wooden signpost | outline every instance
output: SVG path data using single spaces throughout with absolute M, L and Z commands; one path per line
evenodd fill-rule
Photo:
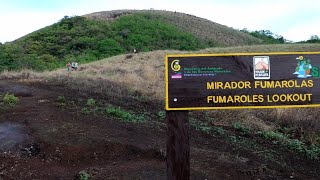
M 280 108 L 303 107 L 320 107 L 320 52 L 276 52 L 274 53 L 246 53 L 224 54 L 189 54 L 167 55 L 165 60 L 167 127 L 167 175 L 168 179 L 190 179 L 190 163 L 189 156 L 190 152 L 189 141 L 189 133 L 188 110 L 230 109 L 251 108 Z

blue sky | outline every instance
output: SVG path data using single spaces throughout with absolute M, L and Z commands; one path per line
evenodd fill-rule
M 269 30 L 276 34 L 282 35 L 287 39 L 295 41 L 299 41 L 309 39 L 311 35 L 316 35 L 320 36 L 320 13 L 319 9 L 320 5 L 320 1 L 310 0 L 220 0 L 199 0 L 195 1 L 181 0 L 137 0 L 133 1 L 125 0 L 0 0 L 0 43 L 9 42 L 41 28 L 52 24 L 58 21 L 66 15 L 71 16 L 78 15 L 82 15 L 94 12 L 122 9 L 148 9 L 167 10 L 187 13 L 208 19 L 214 22 L 238 29 L 246 28 L 250 30 Z

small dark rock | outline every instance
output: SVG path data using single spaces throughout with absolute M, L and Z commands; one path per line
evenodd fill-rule
M 21 151 L 23 151 L 23 153 L 29 156 L 37 156 L 40 152 L 40 148 L 38 144 L 34 143 L 33 144 L 26 146 L 28 147 L 22 148 L 21 147 Z

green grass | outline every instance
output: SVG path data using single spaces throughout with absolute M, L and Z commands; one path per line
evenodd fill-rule
M 17 104 L 19 101 L 18 97 L 14 96 L 13 94 L 7 93 L 3 96 L 2 100 L 5 106 L 6 105 L 13 106 Z
M 192 117 L 190 119 L 189 117 L 190 126 L 196 130 L 209 135 L 221 137 L 225 138 L 226 140 L 233 144 L 238 148 L 244 148 L 249 149 L 255 153 L 256 152 L 263 152 L 258 154 L 258 155 L 263 157 L 268 160 L 274 160 L 274 157 L 278 156 L 277 155 L 277 153 L 272 150 L 267 150 L 253 139 L 250 139 L 246 137 L 245 137 L 240 136 L 243 135 L 248 135 L 246 134 L 253 131 L 248 131 L 242 124 L 238 123 L 234 123 L 233 128 L 242 132 L 245 132 L 245 134 L 242 134 L 239 136 L 234 134 L 229 131 L 226 130 L 222 127 L 215 126 L 211 126 L 207 123 Z
M 66 100 L 64 96 L 58 96 L 57 101 L 56 99 L 58 106 L 62 108 L 65 107 L 66 103 Z
M 91 111 L 88 107 L 84 107 L 81 109 L 81 113 L 86 114 L 90 114 L 91 112 Z
M 320 159 L 320 146 L 315 144 L 307 145 L 303 142 L 298 139 L 292 139 L 290 138 L 286 135 L 279 132 L 269 131 L 266 132 L 258 131 L 256 134 L 261 137 L 267 140 L 271 140 L 273 144 L 279 144 L 283 147 L 303 155 L 307 157 L 309 159 Z
M 65 97 L 63 96 L 58 96 L 57 101 L 59 103 L 65 103 L 66 101 Z
M 271 150 L 267 150 L 261 145 L 257 141 L 255 138 L 247 138 L 248 135 L 252 136 L 256 135 L 266 140 L 266 142 L 270 142 L 273 144 L 278 145 L 283 148 L 287 149 L 302 155 L 309 159 L 314 160 L 320 160 L 320 146 L 315 144 L 307 145 L 298 139 L 293 139 L 289 138 L 289 136 L 279 132 L 269 131 L 258 131 L 256 132 L 249 128 L 239 122 L 233 123 L 231 127 L 236 130 L 240 132 L 240 136 L 226 131 L 221 127 L 210 126 L 208 123 L 204 122 L 192 117 L 189 117 L 190 126 L 196 130 L 213 136 L 217 135 L 221 136 L 225 138 L 230 142 L 234 144 L 239 147 L 246 148 L 253 150 L 257 152 L 262 152 L 261 155 L 267 158 L 270 157 L 275 157 L 276 153 Z
M 242 135 L 247 135 L 251 134 L 251 130 L 252 131 L 249 127 L 247 127 L 239 122 L 236 122 L 232 124 L 232 127 L 237 130 L 241 132 Z
M 146 121 L 146 119 L 145 115 L 138 115 L 132 112 L 129 112 L 120 108 L 120 107 L 109 106 L 105 108 L 105 112 L 109 115 L 113 116 L 120 119 L 125 122 L 142 122 Z
M 190 127 L 194 128 L 195 130 L 208 134 L 215 136 L 213 135 L 225 135 L 226 132 L 225 131 L 222 127 L 214 126 L 210 126 L 207 122 L 203 122 L 195 118 L 191 117 L 189 119 Z
M 265 131 L 267 132 L 258 131 L 257 134 L 258 135 L 262 137 L 267 140 L 284 140 L 288 139 L 288 137 L 281 133 L 272 131 Z
M 207 134 L 210 134 L 212 128 L 206 123 L 198 120 L 194 118 L 190 117 L 189 120 L 190 126 L 197 130 L 198 131 L 200 131 Z
M 161 118 L 159 119 L 164 120 L 166 117 L 166 112 L 164 111 L 159 111 L 157 114 L 158 118 Z
M 112 116 L 116 118 L 121 120 L 123 122 L 130 122 L 132 123 L 145 122 L 148 118 L 146 114 L 138 114 L 131 111 L 124 110 L 124 109 L 120 107 L 116 107 L 111 105 L 107 105 L 107 106 L 102 103 L 97 101 L 92 98 L 88 98 L 86 101 L 86 102 L 80 111 L 83 114 L 89 115 L 91 114 L 99 116 L 100 115 L 105 115 Z
M 80 171 L 79 174 L 79 179 L 82 180 L 89 180 L 90 176 L 87 172 L 83 170 L 84 171 Z
M 86 106 L 88 106 L 92 107 L 96 105 L 96 101 L 92 98 L 89 98 L 86 103 Z
M 94 115 L 103 114 L 103 104 L 102 104 L 98 102 L 94 99 L 93 98 L 89 98 L 86 100 L 85 107 L 82 108 L 81 111 L 82 114 L 89 114 L 93 113 Z

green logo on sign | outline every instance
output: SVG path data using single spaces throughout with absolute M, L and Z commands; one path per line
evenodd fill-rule
M 304 56 L 300 56 L 296 58 L 298 60 L 296 68 L 294 73 L 292 74 L 296 74 L 298 78 L 307 78 L 313 76 L 313 73 L 310 74 L 312 68 L 311 61 L 312 60 L 302 57 Z

